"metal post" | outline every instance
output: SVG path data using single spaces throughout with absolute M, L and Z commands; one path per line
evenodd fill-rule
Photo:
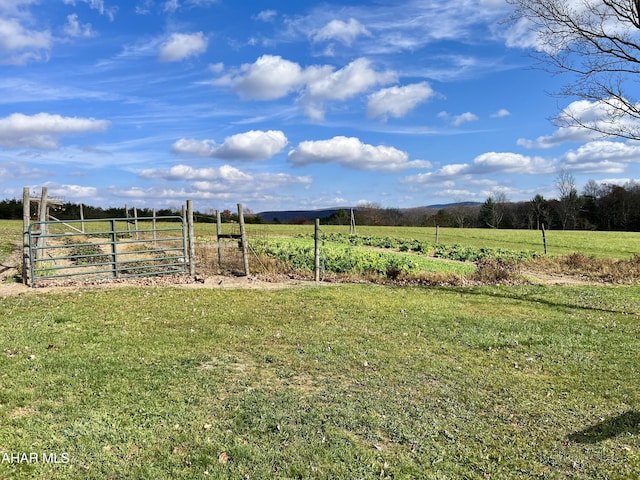
M 189 272 L 190 276 L 195 277 L 195 244 L 194 239 L 193 210 L 192 201 L 187 199 L 187 216 L 188 238 L 188 252 Z
M 248 244 L 247 242 L 245 228 L 243 212 L 243 208 L 241 203 L 237 204 L 238 210 L 238 217 L 240 228 L 241 241 L 243 262 L 244 270 L 245 275 L 249 275 L 248 249 Z
M 153 243 L 154 247 L 157 243 L 157 235 L 156 228 L 157 230 L 156 217 L 157 213 L 155 207 L 153 210 L 152 227 L 152 231 Z
M 315 221 L 314 238 L 314 259 L 315 263 L 314 274 L 314 278 L 316 282 L 320 282 L 320 219 L 316 217 Z
M 139 233 L 138 220 L 137 209 L 134 205 L 133 209 L 134 221 L 135 236 L 136 240 L 139 240 Z
M 111 254 L 111 259 L 113 275 L 114 279 L 119 277 L 118 269 L 117 256 L 117 243 L 116 220 L 111 218 L 110 223 L 110 232 Z

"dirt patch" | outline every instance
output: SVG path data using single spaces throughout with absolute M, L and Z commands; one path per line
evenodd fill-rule
M 522 276 L 534 284 L 550 286 L 578 286 L 601 285 L 605 285 L 605 282 L 597 282 L 586 277 L 570 275 L 553 274 L 532 270 L 526 270 L 521 272 Z

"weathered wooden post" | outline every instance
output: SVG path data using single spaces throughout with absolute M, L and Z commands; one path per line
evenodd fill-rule
M 222 235 L 221 215 L 220 210 L 216 210 L 216 231 L 217 241 L 218 263 L 218 270 L 221 270 L 223 261 L 223 255 L 221 235 Z
M 31 200 L 29 187 L 23 187 L 23 250 L 22 273 L 23 285 L 30 285 L 30 276 L 29 237 L 30 215 L 30 204 Z
M 316 282 L 320 282 L 320 219 L 316 217 L 315 221 L 314 236 L 314 278 Z
M 81 202 L 79 205 L 79 211 L 81 223 L 81 229 L 82 233 L 85 233 L 84 212 L 83 214 L 83 205 Z
M 547 255 L 547 246 L 546 233 L 544 224 L 543 222 L 541 226 L 544 250 L 544 254 Z
M 244 272 L 247 277 L 249 274 L 248 247 L 245 228 L 242 203 L 237 203 L 238 211 L 238 218 L 240 229 L 241 242 L 243 262 Z
M 187 200 L 187 232 L 188 240 L 189 272 L 190 276 L 195 277 L 195 248 L 193 210 L 192 200 Z
M 42 187 L 41 193 L 41 197 L 39 209 L 39 217 L 40 225 L 36 251 L 36 260 L 40 260 L 44 252 L 44 248 L 46 244 L 46 239 L 47 227 L 45 222 L 48 220 L 47 216 L 48 210 L 47 206 L 48 200 L 48 191 L 47 187 Z
M 353 208 L 351 208 L 350 211 L 350 235 L 355 235 L 356 233 L 356 223 Z
M 439 242 L 439 225 L 436 225 L 436 233 L 435 244 L 438 244 Z

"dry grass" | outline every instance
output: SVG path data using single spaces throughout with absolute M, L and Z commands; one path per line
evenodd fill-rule
M 523 282 L 520 272 L 520 264 L 514 260 L 508 259 L 485 259 L 479 260 L 476 264 L 477 268 L 475 273 L 471 277 L 473 280 L 482 284 L 492 285 L 505 284 L 518 284 Z
M 552 257 L 540 257 L 526 262 L 526 267 L 549 274 L 574 276 L 605 283 L 620 284 L 635 284 L 640 282 L 640 255 L 634 255 L 628 260 L 604 259 L 577 253 L 564 256 Z

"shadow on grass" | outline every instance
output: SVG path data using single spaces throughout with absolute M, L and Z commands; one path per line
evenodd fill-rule
M 569 440 L 577 443 L 595 443 L 612 438 L 624 433 L 630 433 L 636 435 L 640 434 L 640 412 L 630 410 L 620 415 L 603 421 L 578 432 L 570 434 L 568 437 Z
M 517 301 L 537 304 L 559 309 L 564 309 L 568 312 L 575 310 L 594 311 L 606 313 L 621 314 L 633 314 L 637 313 L 626 309 L 606 308 L 595 305 L 580 305 L 575 302 L 571 302 L 567 297 L 562 301 L 546 298 L 537 291 L 530 293 L 524 293 L 504 288 L 497 290 L 490 290 L 465 287 L 434 287 L 446 291 L 456 291 L 468 295 L 503 298 Z

